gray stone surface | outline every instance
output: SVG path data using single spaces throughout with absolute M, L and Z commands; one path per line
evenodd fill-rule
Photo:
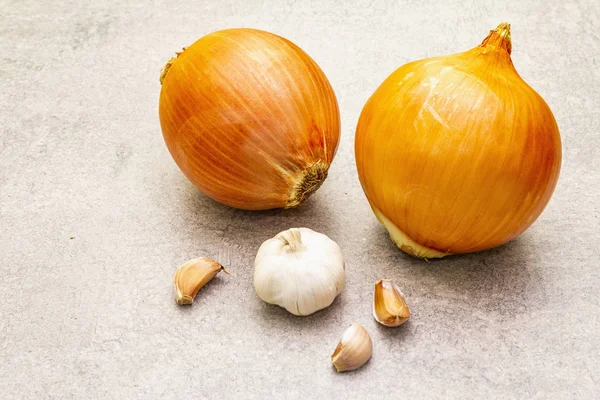
M 563 1 L 336 2 L 332 1 L 81 1 L 1 0 L 0 5 L 0 395 L 3 399 L 293 398 L 474 398 L 580 399 L 600 396 L 599 206 L 600 132 L 600 8 L 595 0 Z M 564 143 L 563 169 L 555 195 L 540 219 L 518 240 L 491 251 L 428 263 L 408 258 L 396 249 L 373 216 L 358 183 L 353 154 L 354 128 L 364 101 L 385 77 L 403 63 L 420 58 L 465 50 L 479 43 L 503 19 L 513 23 L 514 61 L 519 73 L 547 100 L 556 115 Z M 218 205 L 197 191 L 178 170 L 162 141 L 157 112 L 159 70 L 172 53 L 212 30 L 242 26 L 266 29 L 290 39 L 308 52 L 324 69 L 339 97 L 344 135 L 327 182 L 305 206 L 291 211 L 245 212 Z M 253 257 L 260 243 L 283 229 L 303 225 L 329 235 L 341 245 L 347 259 L 347 288 L 328 310 L 300 319 L 258 300 L 251 285 Z M 194 306 L 182 309 L 173 302 L 171 282 L 175 269 L 186 259 L 202 255 L 217 258 L 229 267 L 233 276 L 220 276 L 201 291 Z M 396 278 L 414 311 L 410 322 L 397 330 L 378 327 L 370 315 L 373 281 L 383 277 Z M 330 367 L 329 357 L 347 323 L 360 321 L 372 334 L 375 348 L 372 360 L 362 370 L 342 375 Z

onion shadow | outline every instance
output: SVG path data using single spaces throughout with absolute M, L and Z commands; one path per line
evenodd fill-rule
M 448 256 L 444 258 L 426 261 L 414 258 L 403 252 L 391 241 L 384 227 L 374 227 L 369 238 L 369 245 L 378 256 L 376 263 L 382 278 L 394 278 L 407 297 L 407 303 L 417 302 L 415 312 L 422 306 L 435 303 L 437 307 L 442 307 L 449 302 L 459 303 L 464 307 L 498 315 L 507 318 L 513 318 L 517 315 L 528 313 L 548 300 L 543 283 L 544 279 L 543 263 L 537 261 L 543 256 L 533 243 L 532 238 L 527 232 L 520 237 L 504 245 L 488 250 L 469 254 Z

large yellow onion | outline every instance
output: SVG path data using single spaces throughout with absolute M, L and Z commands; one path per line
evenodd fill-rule
M 233 207 L 252 210 L 295 207 L 317 190 L 325 178 L 338 146 L 340 131 L 339 110 L 333 90 L 321 69 L 304 51 L 286 39 L 267 32 L 251 29 L 228 29 L 204 36 L 168 62 L 161 76 L 162 87 L 159 104 L 160 121 L 164 138 L 170 152 L 180 169 L 200 190 L 217 201 Z
M 502 23 L 488 35 L 481 45 L 462 53 L 416 61 L 402 66 L 386 79 L 366 103 L 357 126 L 355 145 L 357 167 L 362 187 L 378 219 L 388 230 L 392 239 L 405 253 L 424 258 L 442 257 L 449 254 L 479 251 L 506 243 L 524 232 L 539 216 L 549 200 L 557 182 L 561 161 L 561 144 L 558 127 L 549 106 L 517 73 L 511 60 L 510 24 Z

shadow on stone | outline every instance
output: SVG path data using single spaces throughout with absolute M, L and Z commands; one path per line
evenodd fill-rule
M 378 227 L 371 237 L 369 244 L 372 248 L 371 252 L 378 254 L 378 264 L 383 265 L 382 277 L 394 278 L 404 293 L 413 314 L 423 306 L 431 307 L 435 305 L 442 306 L 452 301 L 461 307 L 478 309 L 508 317 L 524 313 L 546 301 L 546 295 L 543 284 L 545 272 L 540 268 L 536 268 L 536 259 L 542 256 L 529 240 L 527 233 L 507 244 L 483 252 L 451 256 L 426 262 L 412 257 L 404 253 L 393 244 L 383 227 Z

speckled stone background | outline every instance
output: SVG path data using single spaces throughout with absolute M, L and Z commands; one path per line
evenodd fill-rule
M 349 1 L 82 1 L 0 0 L 0 391 L 2 399 L 379 398 L 431 399 L 436 398 L 585 399 L 600 398 L 599 204 L 600 190 L 600 7 L 597 1 Z M 376 221 L 359 186 L 353 155 L 354 128 L 364 102 L 381 81 L 397 67 L 410 60 L 466 50 L 478 44 L 499 21 L 512 22 L 513 60 L 519 72 L 549 103 L 560 126 L 564 148 L 563 170 L 554 197 L 539 220 L 518 240 L 491 251 L 426 263 L 401 254 Z M 327 182 L 302 208 L 287 211 L 245 212 L 221 206 L 198 192 L 180 173 L 162 141 L 157 112 L 160 68 L 173 53 L 213 30 L 243 26 L 269 30 L 296 42 L 320 64 L 337 92 L 343 124 L 342 141 Z M 292 226 L 306 226 L 329 235 L 342 246 L 347 260 L 347 288 L 328 310 L 300 319 L 258 300 L 251 285 L 253 258 L 260 242 Z M 192 308 L 177 308 L 172 298 L 171 280 L 178 265 L 190 257 L 211 256 L 227 264 L 233 276 L 220 276 L 202 290 Z M 414 312 L 409 323 L 398 329 L 383 329 L 371 317 L 372 282 L 383 277 L 396 278 Z M 329 358 L 346 324 L 362 322 L 374 339 L 373 359 L 361 370 L 341 375 L 330 366 Z

